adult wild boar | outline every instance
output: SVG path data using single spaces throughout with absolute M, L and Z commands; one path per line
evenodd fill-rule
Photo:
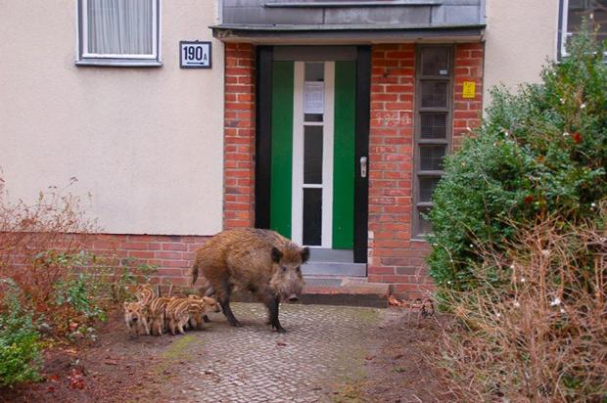
M 296 301 L 304 285 L 300 266 L 308 260 L 310 251 L 307 247 L 303 248 L 273 231 L 259 229 L 246 228 L 226 230 L 216 235 L 209 240 L 198 250 L 191 271 L 192 285 L 201 273 L 211 286 L 207 291 L 207 295 L 215 294 L 229 323 L 233 326 L 240 326 L 230 307 L 230 296 L 234 288 L 251 291 L 269 309 L 269 324 L 278 332 L 285 332 L 279 321 L 279 302 L 284 301 Z

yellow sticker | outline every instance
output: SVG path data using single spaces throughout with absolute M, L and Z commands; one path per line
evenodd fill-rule
M 462 98 L 467 99 L 471 99 L 475 98 L 476 92 L 476 83 L 473 81 L 464 81 L 463 83 L 463 87 Z

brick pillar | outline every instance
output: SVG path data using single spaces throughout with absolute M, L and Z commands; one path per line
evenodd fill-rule
M 484 50 L 484 45 L 480 43 L 458 44 L 455 49 L 454 92 L 453 133 L 453 141 L 454 149 L 458 149 L 464 137 L 468 135 L 469 129 L 476 127 L 480 124 L 480 120 L 482 112 L 483 76 Z M 474 98 L 463 98 L 463 86 L 465 81 L 471 81 L 476 83 L 476 92 Z
M 224 133 L 224 211 L 223 224 L 224 228 L 245 227 L 254 227 L 254 191 L 255 169 L 254 163 L 255 149 L 255 50 L 252 44 L 234 44 L 230 43 L 225 45 L 225 90 Z
M 411 239 L 413 214 L 414 133 L 415 67 L 415 46 L 411 44 L 377 45 L 373 47 L 372 56 L 370 144 L 369 219 L 368 273 L 370 282 L 392 283 L 394 293 L 410 298 L 420 296 L 434 287 L 423 262 L 430 249 L 426 242 Z M 461 44 L 455 46 L 454 72 L 455 76 L 454 83 L 453 139 L 456 149 L 469 129 L 479 125 L 482 103 L 483 44 Z M 475 81 L 476 93 L 474 99 L 463 98 L 463 81 Z
M 414 130 L 415 68 L 415 46 L 411 44 L 400 44 L 396 45 L 375 45 L 372 51 L 370 146 L 369 152 L 370 166 L 369 197 L 369 281 L 391 283 L 396 293 L 420 293 L 420 287 L 426 288 L 427 276 L 419 274 L 423 264 L 423 256 L 427 249 L 425 242 L 411 242 Z

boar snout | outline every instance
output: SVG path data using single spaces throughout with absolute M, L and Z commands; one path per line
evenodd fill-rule
M 287 301 L 293 303 L 299 301 L 299 297 L 295 294 L 291 294 L 288 298 Z

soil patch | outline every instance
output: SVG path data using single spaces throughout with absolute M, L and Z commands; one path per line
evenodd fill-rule
M 153 368 L 158 367 L 166 358 L 161 355 L 177 339 L 170 337 L 147 337 L 131 338 L 126 332 L 123 320 L 122 312 L 113 312 L 108 315 L 108 322 L 99 329 L 98 342 L 92 345 L 83 343 L 72 345 L 58 345 L 45 351 L 42 375 L 45 379 L 41 382 L 22 385 L 16 388 L 8 388 L 0 389 L 0 402 L 76 402 L 80 403 L 97 402 L 113 402 L 138 401 L 141 389 L 147 387 L 154 376 Z
M 406 309 L 392 307 L 387 310 L 383 320 L 376 329 L 373 336 L 374 342 L 371 346 L 365 360 L 366 375 L 364 380 L 360 382 L 340 385 L 333 393 L 333 402 L 390 402 L 394 403 L 456 401 L 455 396 L 451 393 L 443 371 L 432 364 L 429 358 L 439 347 L 437 343 L 451 319 L 439 314 L 418 320 L 417 314 L 410 314 Z

